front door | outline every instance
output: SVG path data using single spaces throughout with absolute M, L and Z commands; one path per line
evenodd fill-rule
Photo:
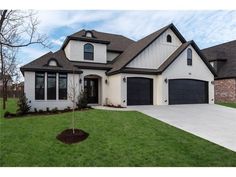
M 85 78 L 84 81 L 84 90 L 87 95 L 88 103 L 93 104 L 97 104 L 98 102 L 98 78 Z

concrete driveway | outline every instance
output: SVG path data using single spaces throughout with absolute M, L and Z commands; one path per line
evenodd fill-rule
M 218 105 L 200 104 L 196 104 L 192 105 L 179 105 L 157 106 L 129 106 L 128 109 L 135 110 L 143 113 L 181 129 L 208 140 L 215 143 L 232 150 L 236 152 L 236 109 L 222 106 Z

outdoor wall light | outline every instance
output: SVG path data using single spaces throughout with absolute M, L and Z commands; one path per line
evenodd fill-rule
M 214 85 L 214 81 L 211 81 L 211 84 Z
M 166 77 L 164 81 L 166 84 L 168 81 L 168 79 Z
M 82 79 L 80 77 L 79 81 L 80 85 L 82 83 Z
M 105 80 L 105 84 L 108 84 L 108 80 L 106 78 Z
M 124 76 L 123 78 L 123 82 L 126 82 L 126 78 Z

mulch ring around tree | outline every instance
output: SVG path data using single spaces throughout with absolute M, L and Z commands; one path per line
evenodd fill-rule
M 73 129 L 67 129 L 63 131 L 59 134 L 58 134 L 56 138 L 60 141 L 66 144 L 71 144 L 80 142 L 86 139 L 89 135 L 89 134 L 80 129 L 74 129 L 74 133 L 73 134 Z

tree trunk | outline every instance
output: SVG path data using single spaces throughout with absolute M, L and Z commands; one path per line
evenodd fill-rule
M 4 83 L 3 83 L 3 86 L 2 86 L 2 97 L 3 97 L 2 99 L 3 99 L 3 110 L 5 110 L 6 109 L 6 99 L 5 99 L 5 86 Z M 4 80 L 4 79 L 3 79 Z M 4 82 L 4 81 L 3 82 Z
M 2 50 L 2 46 L 0 43 L 0 52 L 1 66 L 1 70 L 2 84 L 2 90 L 3 104 L 3 110 L 7 109 L 6 108 L 6 104 L 5 93 L 5 79 L 4 66 L 3 57 Z
M 8 89 L 7 84 L 8 86 L 8 80 L 5 80 L 5 103 L 8 99 Z

